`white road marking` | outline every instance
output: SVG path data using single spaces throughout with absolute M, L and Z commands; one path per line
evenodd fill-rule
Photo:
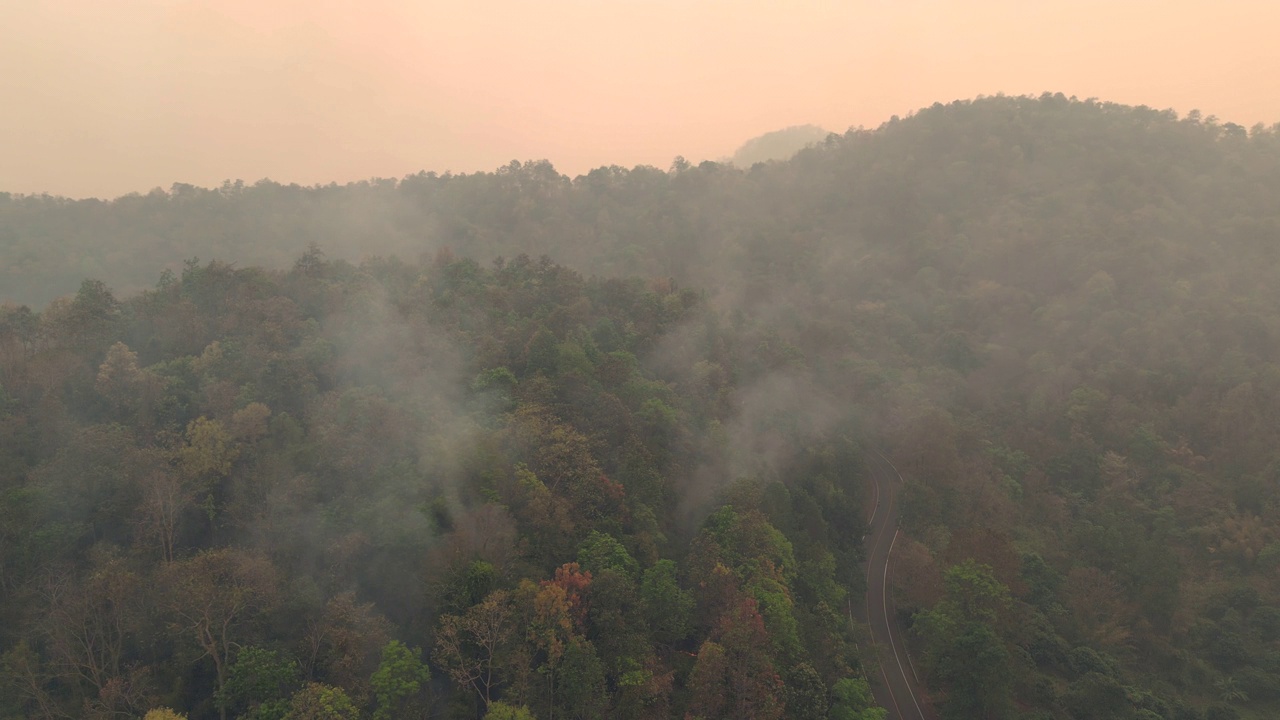
M 888 583 L 887 579 L 892 551 L 900 531 L 896 530 L 886 557 L 882 590 L 882 609 L 885 620 L 885 625 L 890 642 L 900 673 L 905 681 L 906 675 L 892 631 L 892 624 L 889 617 L 889 607 L 887 601 L 887 595 Z M 925 718 L 910 682 L 904 682 L 912 699 L 919 717 Z
M 901 638 L 895 639 L 887 601 L 888 577 L 892 554 L 900 529 L 896 528 L 886 555 L 882 579 L 882 588 L 881 609 L 883 617 L 883 626 L 904 684 L 907 688 L 919 718 L 924 719 L 925 717 L 911 683 L 907 678 L 898 647 L 902 642 Z M 872 475 L 875 504 L 872 512 L 870 524 L 874 530 L 875 522 L 880 509 L 880 485 L 877 473 L 873 471 Z M 881 669 L 886 688 L 899 718 L 903 717 L 889 678 L 882 664 Z M 900 472 L 881 452 L 875 451 L 882 461 L 892 469 L 897 476 L 900 483 L 905 484 Z M 871 549 L 870 558 L 874 558 L 883 538 L 877 537 L 875 546 Z M 912 671 L 912 677 L 919 683 L 919 678 L 908 653 L 907 659 Z M 867 581 L 870 585 L 872 569 L 869 562 L 867 572 Z M 874 633 L 872 637 L 874 643 Z

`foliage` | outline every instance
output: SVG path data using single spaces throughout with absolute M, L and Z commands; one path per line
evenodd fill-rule
M 997 632 L 1000 627 L 1000 613 L 1007 610 L 1010 600 L 1007 588 L 994 579 L 990 567 L 968 560 L 946 571 L 944 598 L 932 609 L 921 614 L 917 621 L 917 630 L 928 644 L 927 660 L 932 674 L 949 691 L 942 711 L 947 718 L 1001 718 L 1008 713 L 1011 665 L 1010 656 Z
M 239 711 L 236 716 L 256 720 L 278 720 L 287 714 L 289 707 L 289 699 L 301 678 L 297 661 L 284 657 L 280 652 L 252 646 L 240 648 L 229 671 L 227 681 L 220 695 L 220 701 L 229 708 Z
M 663 559 L 644 572 L 640 591 L 649 627 L 656 641 L 670 645 L 679 643 L 689 635 L 694 601 L 677 583 L 677 566 L 672 560 Z
M 886 709 L 875 706 L 869 685 L 864 678 L 841 678 L 831 687 L 831 701 L 830 720 L 885 720 L 887 713 Z
M 232 183 L 99 201 L 0 194 L 0 293 L 33 306 L 0 306 L 0 715 L 136 717 L 161 703 L 192 716 L 366 711 L 423 715 L 429 678 L 416 646 L 431 650 L 438 711 L 470 717 L 524 709 L 541 717 L 875 717 L 858 643 L 870 477 L 889 464 L 904 479 L 891 585 L 918 670 L 951 717 L 1272 717 L 1278 714 L 1280 480 L 1280 298 L 1275 289 L 1280 130 L 1050 94 L 954 102 L 825 139 L 788 159 L 739 168 L 717 163 L 600 169 L 569 179 L 544 162 L 515 163 L 491 172 L 312 187 Z
M 345 692 L 339 688 L 317 683 L 310 683 L 293 695 L 286 720 L 358 720 L 360 714 L 355 705 Z
M 525 706 L 514 706 L 499 702 L 490 703 L 488 710 L 484 716 L 484 720 L 534 720 L 534 716 Z
M 430 672 L 420 658 L 420 650 L 408 648 L 398 641 L 393 640 L 382 649 L 382 658 L 378 668 L 372 675 L 370 684 L 377 701 L 377 707 L 373 715 L 375 720 L 389 720 L 393 718 L 426 717 L 428 709 L 422 697 L 430 677 Z

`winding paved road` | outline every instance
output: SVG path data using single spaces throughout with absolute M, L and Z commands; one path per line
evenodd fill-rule
M 896 623 L 888 593 L 888 580 L 890 557 L 898 536 L 898 519 L 897 496 L 903 480 L 890 461 L 881 454 L 873 451 L 869 457 L 869 474 L 872 484 L 872 503 L 868 534 L 865 539 L 868 547 L 866 608 L 868 625 L 880 668 L 879 677 L 872 679 L 873 694 L 878 704 L 888 709 L 890 720 L 936 720 L 938 716 L 930 706 L 907 653 L 901 629 Z

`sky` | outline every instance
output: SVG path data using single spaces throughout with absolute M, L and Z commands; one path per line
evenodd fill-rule
M 727 157 L 748 138 L 792 125 L 816 124 L 833 131 L 872 126 L 927 105 L 983 95 L 1056 93 L 1207 114 L 1247 126 L 1280 122 L 1279 1 L 1237 0 L 462 0 L 0 0 L 0 191 L 107 197 L 185 183 L 213 187 L 228 179 L 315 183 L 401 176 L 422 170 L 472 172 L 518 160 L 547 159 L 570 176 L 604 164 L 668 166 L 677 154 L 694 161 Z

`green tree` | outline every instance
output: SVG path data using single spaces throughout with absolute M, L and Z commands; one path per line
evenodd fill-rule
M 691 596 L 680 588 L 676 578 L 677 566 L 673 560 L 660 560 L 644 572 L 640 592 L 646 618 L 653 637 L 659 643 L 674 645 L 684 640 L 690 633 L 694 601 Z
M 133 352 L 123 342 L 117 342 L 108 349 L 104 360 L 99 367 L 94 389 L 115 406 L 122 414 L 135 408 L 148 383 L 148 376 L 138 367 L 137 354 Z
M 628 659 L 637 662 L 644 659 L 651 651 L 636 583 L 632 578 L 614 569 L 606 569 L 594 574 L 590 590 L 587 635 L 606 667 L 613 669 L 623 667 Z
M 968 560 L 945 571 L 945 596 L 934 608 L 918 615 L 915 631 L 926 640 L 927 650 L 926 657 L 932 678 L 947 689 L 947 698 L 942 709 L 946 718 L 995 720 L 1006 716 L 1011 702 L 1011 659 L 1003 641 L 995 628 L 1011 602 L 1008 589 L 995 579 L 990 567 Z
M 842 678 L 834 683 L 831 689 L 830 720 L 886 720 L 887 710 L 875 705 L 869 684 L 865 678 Z
M 524 706 L 511 705 L 503 702 L 493 702 L 488 707 L 488 709 L 484 716 L 484 720 L 536 720 L 534 715 Z
M 295 693 L 291 699 L 288 713 L 285 717 L 286 720 L 359 720 L 361 714 L 351 699 L 342 689 L 318 683 L 310 683 Z
M 635 578 L 639 572 L 639 565 L 622 544 L 610 535 L 593 530 L 579 547 L 577 559 L 582 569 L 596 574 L 606 569 L 614 569 L 631 578 Z
M 373 716 L 375 720 L 390 720 L 426 717 L 430 713 L 424 696 L 430 677 L 429 669 L 420 659 L 420 650 L 409 648 L 397 640 L 392 640 L 383 648 L 381 662 L 371 678 L 370 683 L 377 701 L 377 706 Z
M 557 669 L 557 701 L 561 709 L 555 716 L 592 720 L 605 717 L 608 703 L 603 666 L 592 644 L 584 638 L 574 637 L 566 645 L 563 657 Z
M 827 687 L 814 667 L 809 663 L 801 663 L 788 669 L 785 674 L 785 697 L 786 717 L 795 720 L 827 720 L 829 705 Z
M 189 477 L 214 479 L 224 477 L 229 473 L 232 465 L 239 453 L 230 434 L 220 421 L 202 417 L 194 420 L 188 425 L 186 435 L 187 442 L 178 452 L 177 460 L 183 470 Z
M 218 701 L 230 709 L 239 712 L 238 717 L 254 720 L 280 720 L 288 713 L 291 696 L 301 678 L 300 669 L 297 662 L 277 651 L 253 646 L 247 646 L 240 649 L 229 671 L 226 683 L 219 694 Z

